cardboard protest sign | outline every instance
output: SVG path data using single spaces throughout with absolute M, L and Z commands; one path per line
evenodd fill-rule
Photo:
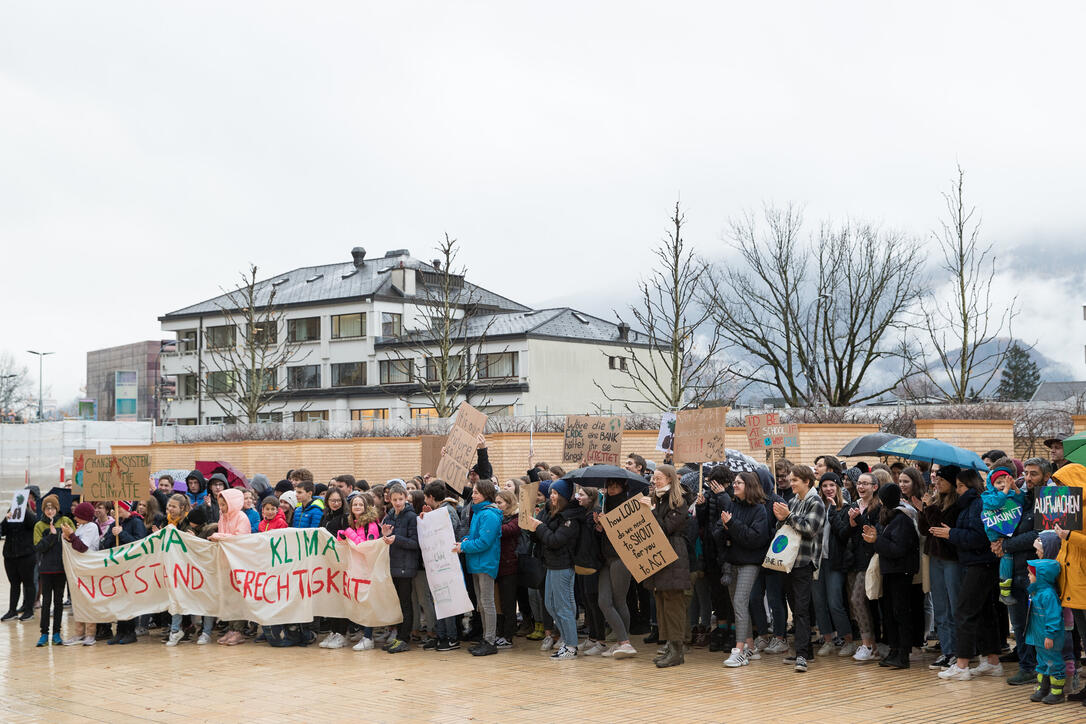
M 67 544 L 62 549 L 75 620 L 99 623 L 130 619 L 142 614 L 161 611 L 214 616 L 229 620 L 252 620 L 264 625 L 295 623 L 321 616 L 346 618 L 366 626 L 392 625 L 401 621 L 398 599 L 389 571 L 389 546 L 379 539 L 357 545 L 336 539 L 325 529 L 285 529 L 231 537 L 216 543 L 167 527 L 141 540 L 104 551 L 77 553 Z
M 673 452 L 674 436 L 676 421 L 676 413 L 672 412 L 666 412 L 662 414 L 656 445 L 656 450 L 660 452 Z
M 782 424 L 778 413 L 767 413 L 756 415 L 748 415 L 745 419 L 745 424 L 749 447 L 753 449 L 786 448 L 799 446 L 799 436 L 798 423 Z
M 621 444 L 624 425 L 622 418 L 615 416 L 567 416 L 563 446 L 563 462 L 580 466 L 601 463 L 620 466 L 622 461 Z
M 1065 486 L 1046 486 L 1035 490 L 1034 520 L 1035 524 L 1035 530 L 1043 530 L 1054 529 L 1057 525 L 1066 530 L 1083 530 L 1082 488 Z
M 539 482 L 521 484 L 518 501 L 519 507 L 518 511 L 519 515 L 518 520 L 522 530 L 526 530 L 527 521 L 535 516 L 536 503 L 539 487 Z
M 461 614 L 474 609 L 467 592 L 458 555 L 452 551 L 456 539 L 447 507 L 425 513 L 417 522 L 419 542 L 428 585 L 433 599 L 436 617 L 440 619 Z
M 1012 498 L 1007 497 L 1000 501 L 1000 506 L 991 508 L 983 507 L 981 511 L 982 522 L 986 529 L 995 531 L 1004 536 L 1012 535 L 1020 522 L 1022 514 L 1022 506 Z
M 445 445 L 448 436 L 438 435 L 422 435 L 420 439 L 421 455 L 421 470 L 423 474 L 429 473 L 435 474 L 439 464 L 441 456 L 441 450 Z
M 673 459 L 676 466 L 689 462 L 723 461 L 726 455 L 725 451 L 726 445 L 725 437 L 726 419 L 730 407 L 717 407 L 689 410 L 682 410 L 677 413 L 673 454 Z
M 78 449 L 73 451 L 72 491 L 74 495 L 82 495 L 84 462 L 86 457 L 96 455 L 97 451 L 93 449 Z
M 145 454 L 135 455 L 96 455 L 84 457 L 83 482 L 83 499 L 93 501 L 139 500 L 145 497 L 147 484 L 150 477 L 150 456 Z
M 26 514 L 30 495 L 28 487 L 17 491 L 13 495 L 12 502 L 10 508 L 10 521 L 13 523 L 22 523 Z
M 678 556 L 657 523 L 648 505 L 642 503 L 640 498 L 633 498 L 600 517 L 604 530 L 623 563 L 638 583 L 677 560 Z
M 465 401 L 458 408 L 456 421 L 444 444 L 444 451 L 434 476 L 449 483 L 456 489 L 465 483 L 469 471 L 475 461 L 478 438 L 485 428 L 487 416 L 473 407 Z

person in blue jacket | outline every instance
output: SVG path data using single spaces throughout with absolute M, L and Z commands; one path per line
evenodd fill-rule
M 1028 561 L 1030 607 L 1026 632 L 1026 643 L 1035 647 L 1037 663 L 1036 667 L 1037 685 L 1030 701 L 1054 704 L 1063 702 L 1065 697 L 1066 672 L 1062 654 L 1065 632 L 1057 585 L 1060 572 L 1059 561 L 1048 559 Z
M 197 470 L 192 470 L 186 478 L 187 494 L 191 506 L 194 507 L 202 504 L 207 496 L 207 482 L 201 471 Z
M 292 528 L 319 528 L 325 512 L 324 500 L 314 497 L 314 484 L 310 481 L 301 481 L 296 483 L 295 490 L 298 501 L 292 521 Z
M 453 553 L 465 553 L 466 570 L 472 575 L 477 603 L 483 623 L 484 633 L 480 643 L 468 651 L 475 656 L 483 656 L 497 653 L 496 640 L 496 625 L 497 617 L 494 588 L 499 566 L 501 537 L 502 513 L 495 503 L 497 488 L 490 480 L 479 479 L 473 486 L 470 525 L 467 536 L 452 548 Z

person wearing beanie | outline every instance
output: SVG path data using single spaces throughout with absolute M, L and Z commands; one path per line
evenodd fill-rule
M 940 655 L 928 668 L 939 671 L 953 662 L 956 642 L 954 621 L 960 585 L 961 573 L 956 549 L 946 540 L 931 534 L 931 529 L 954 525 L 961 511 L 955 481 L 946 479 L 937 474 L 931 477 L 932 489 L 925 497 L 919 523 L 919 530 L 924 539 L 923 551 L 928 557 L 931 602 L 933 611 L 935 630 L 939 643 Z
M 554 650 L 550 657 L 558 661 L 576 658 L 578 639 L 574 593 L 574 552 L 581 530 L 581 526 L 586 524 L 587 510 L 573 501 L 573 486 L 569 481 L 558 479 L 548 485 L 549 504 L 539 517 L 529 519 L 524 526 L 532 538 L 541 544 L 543 564 L 546 571 L 544 591 L 544 605 L 551 615 L 560 634 L 560 639 L 556 640 L 552 631 L 546 631 L 540 647 L 544 651 Z
M 298 504 L 297 494 L 292 490 L 281 493 L 279 497 L 279 502 L 280 508 L 283 512 L 288 527 L 292 526 L 294 514 Z
M 65 579 L 61 538 L 61 529 L 74 527 L 71 520 L 60 515 L 60 506 L 58 496 L 49 494 L 42 501 L 42 518 L 35 524 L 33 533 L 34 549 L 38 556 L 38 567 L 41 601 L 40 638 L 37 643 L 38 647 L 63 644 L 60 633 L 62 620 Z M 52 634 L 50 637 L 50 617 L 52 621 Z
M 276 485 L 274 489 L 274 493 L 277 497 L 281 497 L 285 493 L 289 491 L 291 492 L 295 489 L 293 485 L 288 479 L 281 479 Z
M 111 549 L 135 542 L 147 536 L 148 532 L 142 518 L 136 510 L 136 506 L 128 501 L 119 501 L 116 511 L 116 521 L 112 528 L 108 530 L 101 540 L 100 549 Z M 118 621 L 115 635 L 107 641 L 107 645 L 124 645 L 136 642 L 136 618 L 125 621 Z
M 991 543 L 1002 542 L 1012 535 L 1022 518 L 1025 496 L 1018 488 L 1013 466 L 1008 459 L 1006 465 L 998 465 L 989 472 L 987 489 L 982 493 L 982 516 L 986 523 L 986 535 Z M 1000 601 L 1009 607 L 1015 605 L 1016 600 L 1011 593 L 1014 569 L 1013 554 L 1005 553 L 1000 556 L 999 569 L 999 581 Z
M 73 513 L 76 525 L 74 529 L 66 525 L 61 525 L 63 539 L 69 543 L 75 552 L 80 553 L 98 550 L 100 537 L 98 527 L 95 522 L 95 509 L 91 503 L 84 501 L 75 506 Z M 86 622 L 74 621 L 73 626 L 74 630 L 72 635 L 63 641 L 63 645 L 67 646 L 82 645 L 96 645 L 95 624 Z

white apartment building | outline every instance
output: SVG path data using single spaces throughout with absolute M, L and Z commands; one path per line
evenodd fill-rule
M 350 261 L 297 269 L 257 282 L 256 302 L 266 306 L 274 288 L 273 305 L 283 313 L 274 334 L 297 348 L 291 360 L 274 372 L 278 395 L 261 420 L 333 421 L 409 419 L 436 414 L 404 367 L 413 364 L 419 377 L 433 378 L 418 342 L 405 342 L 402 333 L 425 328 L 423 321 L 442 275 L 436 265 L 412 258 L 406 249 L 388 251 L 383 257 L 367 259 L 365 250 L 355 247 Z M 462 302 L 473 307 L 465 338 L 475 341 L 469 354 L 475 355 L 480 378 L 464 390 L 468 401 L 491 415 L 572 414 L 605 410 L 624 411 L 624 404 L 610 402 L 595 384 L 599 383 L 613 397 L 630 397 L 616 392 L 614 386 L 626 384 L 627 347 L 648 349 L 644 335 L 617 324 L 568 308 L 534 310 L 457 277 Z M 160 316 L 163 331 L 176 335 L 178 351 L 161 354 L 162 376 L 176 378 L 177 397 L 164 403 L 165 424 L 191 425 L 233 422 L 240 414 L 221 391 L 234 383 L 210 350 L 243 343 L 234 316 L 223 312 L 230 307 L 229 295 L 223 295 Z M 656 406 L 648 402 L 630 407 L 636 412 L 654 412 Z

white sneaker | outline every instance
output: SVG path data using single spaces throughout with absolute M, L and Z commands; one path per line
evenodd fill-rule
M 181 630 L 170 632 L 166 645 L 166 646 L 170 647 L 174 647 L 178 645 L 185 633 Z
M 770 654 L 779 654 L 786 653 L 790 650 L 787 643 L 783 638 L 775 637 L 764 650 L 765 653 Z
M 967 681 L 973 678 L 972 670 L 967 668 L 960 668 L 955 661 L 950 667 L 938 673 L 938 677 L 945 680 L 954 680 Z
M 94 646 L 97 642 L 96 638 L 92 635 L 87 635 L 89 636 L 84 637 L 82 641 L 82 645 L 87 646 Z
M 561 646 L 549 657 L 553 660 L 563 660 L 576 658 L 577 652 L 574 647 L 565 646 Z
M 628 642 L 613 648 L 612 658 L 619 659 L 629 658 L 637 655 L 637 650 Z
M 748 648 L 744 651 L 746 658 L 750 661 L 757 660 L 761 660 L 762 657 L 759 651 L 755 648 Z
M 321 648 L 329 648 L 331 641 L 332 643 L 337 635 L 335 632 L 329 634 L 317 645 Z
M 84 636 L 77 636 L 65 640 L 62 642 L 63 646 L 72 646 L 79 645 L 83 644 L 84 640 Z
M 548 651 L 554 648 L 556 642 L 554 636 L 548 635 L 542 639 L 540 647 L 540 651 Z
M 843 657 L 848 657 L 854 655 L 860 646 L 854 641 L 847 641 L 838 651 L 838 656 Z
M 969 669 L 971 675 L 975 677 L 987 675 L 987 676 L 1000 677 L 1004 675 L 1002 664 L 998 663 L 994 665 L 983 659 L 977 667 Z
M 211 636 L 207 633 L 201 633 L 198 638 L 196 642 L 197 645 L 205 645 L 211 643 Z
M 725 667 L 736 668 L 748 665 L 750 663 L 742 650 L 734 647 L 731 651 L 731 656 L 723 662 Z
M 335 632 L 333 635 L 325 640 L 326 645 L 325 648 L 334 649 L 344 648 L 348 646 L 348 642 L 345 636 Z
M 816 656 L 828 656 L 834 653 L 837 647 L 830 641 L 828 642 L 824 642 L 822 646 L 816 651 Z
M 374 640 L 370 638 L 364 637 L 351 648 L 355 651 L 371 650 L 374 649 Z
M 591 642 L 591 645 L 586 646 L 581 650 L 581 654 L 585 656 L 597 656 L 602 654 L 606 649 L 603 644 L 596 642 Z
M 862 662 L 875 660 L 877 656 L 873 650 L 869 647 L 861 644 L 853 655 L 853 660 Z
M 754 640 L 754 647 L 757 651 L 761 651 L 767 648 L 769 644 L 769 640 L 764 636 L 760 636 Z
M 613 657 L 615 651 L 618 647 L 617 643 L 612 645 L 602 652 L 600 657 L 609 658 Z

